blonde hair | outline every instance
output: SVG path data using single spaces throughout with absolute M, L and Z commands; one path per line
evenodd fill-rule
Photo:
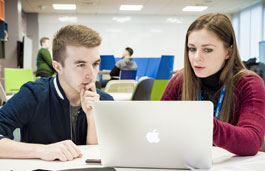
M 97 32 L 92 29 L 82 25 L 72 24 L 74 25 L 68 25 L 60 29 L 55 35 L 53 41 L 53 45 L 52 49 L 53 53 L 53 59 L 58 62 L 60 62 L 64 67 L 64 63 L 66 56 L 66 47 L 69 46 L 83 46 L 88 48 L 95 47 L 100 45 L 102 40 L 100 36 Z
M 221 110 L 219 116 L 219 120 L 226 122 L 233 123 L 234 103 L 235 98 L 234 91 L 236 82 L 243 76 L 250 74 L 256 74 L 246 69 L 240 58 L 238 50 L 234 31 L 231 23 L 229 18 L 222 14 L 218 14 L 211 13 L 202 16 L 195 20 L 190 26 L 187 31 L 185 43 L 185 53 L 182 90 L 182 100 L 197 100 L 199 99 L 198 95 L 201 88 L 201 82 L 199 78 L 195 74 L 191 66 L 188 55 L 188 38 L 191 32 L 194 31 L 204 29 L 214 33 L 223 43 L 225 48 L 231 48 L 231 54 L 230 58 L 226 60 L 225 65 L 221 73 L 219 80 L 220 84 L 225 85 L 226 89 L 226 92 Z
M 50 40 L 49 39 L 48 37 L 42 37 L 40 40 L 40 44 L 42 47 L 42 42 L 43 44 L 46 40 Z

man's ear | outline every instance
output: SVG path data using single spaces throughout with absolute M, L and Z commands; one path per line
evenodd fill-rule
M 231 45 L 227 50 L 227 54 L 225 59 L 229 59 L 231 57 L 233 50 L 233 45 Z
M 53 67 L 57 73 L 60 73 L 62 69 L 62 65 L 58 62 L 57 61 L 53 61 L 52 63 Z

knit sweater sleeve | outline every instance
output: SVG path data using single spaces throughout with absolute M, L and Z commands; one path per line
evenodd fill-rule
M 237 83 L 235 89 L 235 95 L 237 98 L 235 103 L 238 108 L 235 113 L 238 117 L 238 122 L 234 125 L 227 123 L 222 122 L 215 119 L 214 120 L 213 141 L 215 145 L 225 149 L 235 154 L 245 156 L 250 155 L 254 155 L 260 150 L 262 146 L 264 141 L 265 123 L 265 90 L 264 85 L 261 79 L 253 75 L 249 75 L 241 78 Z

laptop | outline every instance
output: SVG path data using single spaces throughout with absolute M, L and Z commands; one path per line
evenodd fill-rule
M 212 150 L 213 128 L 213 104 L 208 101 L 101 101 L 94 103 L 94 114 L 98 139 L 101 158 L 101 162 L 104 167 L 127 167 L 150 168 L 187 169 L 209 169 L 212 165 Z

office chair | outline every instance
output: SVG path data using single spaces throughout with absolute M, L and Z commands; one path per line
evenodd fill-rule
M 32 69 L 24 69 L 10 68 L 6 68 L 4 69 L 5 77 L 5 85 L 6 93 L 17 93 L 22 85 L 30 81 L 33 81 L 33 73 Z
M 105 92 L 110 93 L 132 93 L 137 83 L 135 80 L 110 80 L 107 84 L 105 90 Z
M 136 78 L 137 70 L 121 70 L 120 73 L 120 80 L 135 80 Z
M 143 77 L 139 80 L 138 84 L 137 84 L 132 96 L 132 100 L 146 100 L 146 101 L 150 100 L 152 89 L 154 83 L 154 79 L 147 77 Z

